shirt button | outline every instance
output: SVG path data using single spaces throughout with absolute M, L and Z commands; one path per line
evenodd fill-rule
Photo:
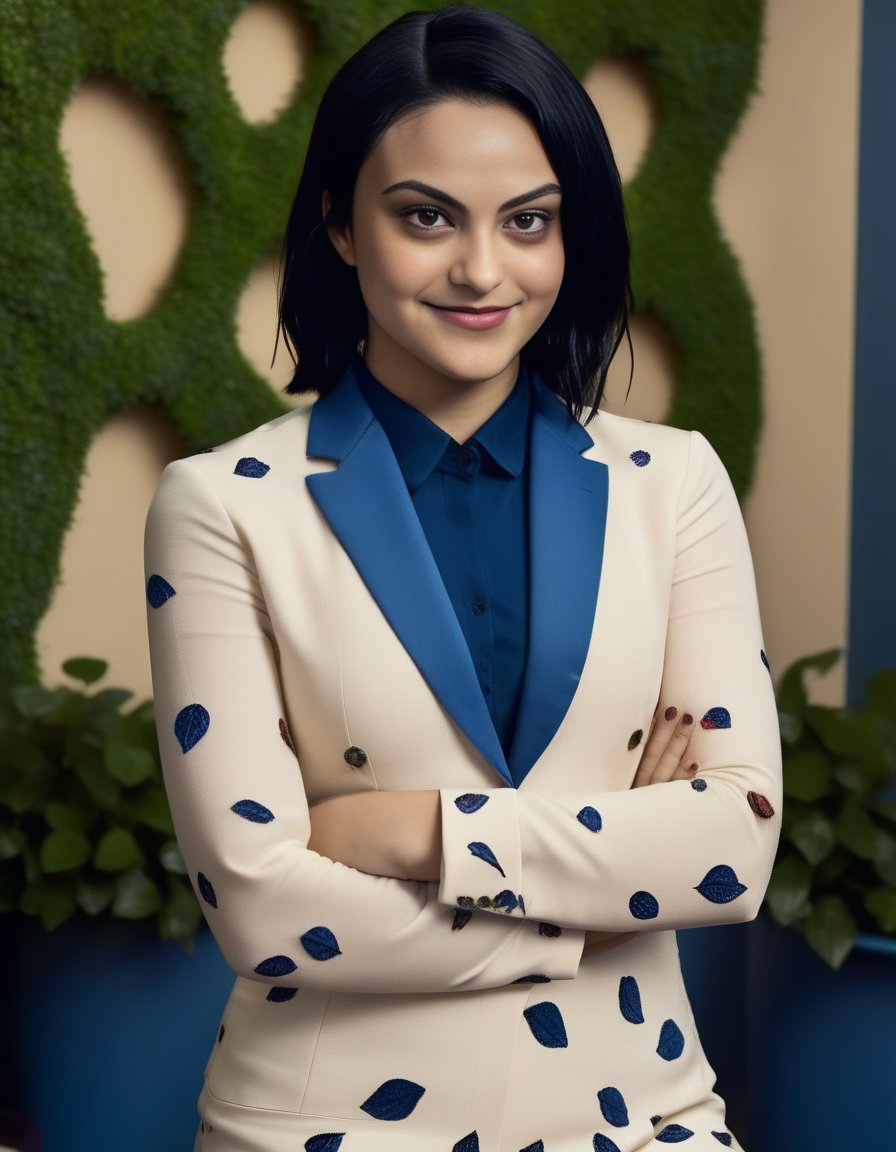
M 474 600 L 471 606 L 473 614 L 477 616 L 481 615 L 485 610 L 486 604 L 480 600 Z
M 472 458 L 469 452 L 463 451 L 458 456 L 458 462 L 462 468 L 468 468 L 472 462 Z
M 358 746 L 350 746 L 344 753 L 344 759 L 353 769 L 361 769 L 366 763 L 368 758 L 366 752 Z

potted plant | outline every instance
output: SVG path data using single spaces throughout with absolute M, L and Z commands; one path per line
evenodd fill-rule
M 746 1035 L 752 1143 L 768 1152 L 797 1148 L 849 1147 L 852 1152 L 881 1152 L 892 1140 L 886 1112 L 896 1057 L 896 802 L 896 670 L 882 670 L 869 679 L 864 699 L 854 707 L 836 708 L 811 703 L 806 688 L 806 674 L 827 672 L 839 657 L 835 649 L 796 662 L 782 676 L 777 693 L 785 777 L 781 840 L 765 903 L 769 915 L 750 927 Z
M 9 1106 L 39 1123 L 46 1132 L 46 1152 L 112 1152 L 126 1129 L 129 1147 L 151 1152 L 160 1147 L 189 1147 L 195 1125 L 195 1103 L 203 1067 L 232 978 L 208 931 L 200 931 L 202 917 L 176 843 L 161 775 L 151 701 L 132 706 L 132 692 L 96 684 L 107 671 L 104 661 L 76 657 L 62 666 L 78 687 L 22 685 L 0 695 L 0 907 L 3 942 L 2 1016 L 9 1021 L 2 1038 L 11 1045 L 3 1072 L 15 1085 Z

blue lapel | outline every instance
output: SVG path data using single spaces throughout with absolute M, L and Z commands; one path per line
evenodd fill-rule
M 533 418 L 530 465 L 530 527 L 529 644 L 526 671 L 510 761 L 512 780 L 518 785 L 549 744 L 567 712 L 580 679 L 591 638 L 602 565 L 608 494 L 608 470 L 605 464 L 580 455 L 594 443 L 583 427 L 569 420 L 565 409 L 544 386 L 539 386 Z
M 336 388 L 314 404 L 309 431 L 307 456 L 337 461 L 336 470 L 311 474 L 305 479 L 312 496 L 392 628 L 444 708 L 477 749 L 508 785 L 512 780 L 461 629 L 421 527 L 388 439 L 369 409 L 352 374 L 347 371 Z

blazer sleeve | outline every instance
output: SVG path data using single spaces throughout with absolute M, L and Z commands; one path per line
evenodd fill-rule
M 474 797 L 444 790 L 441 795 L 443 858 L 440 898 L 447 906 L 499 887 L 517 895 L 516 902 L 493 900 L 490 911 L 550 921 L 568 927 L 613 931 L 670 929 L 746 920 L 758 913 L 774 860 L 781 808 L 780 747 L 773 689 L 762 642 L 750 552 L 737 500 L 722 464 L 702 436 L 692 432 L 687 467 L 676 510 L 676 541 L 660 703 L 689 709 L 695 716 L 696 757 L 702 765 L 697 778 L 623 791 L 598 791 L 551 796 L 510 789 L 490 790 Z
M 530 922 L 503 923 L 477 912 L 447 910 L 438 901 L 438 885 L 368 876 L 308 850 L 309 814 L 300 768 L 285 729 L 274 640 L 257 572 L 213 486 L 197 465 L 187 459 L 168 466 L 151 507 L 146 532 L 148 621 L 158 733 L 165 779 L 179 842 L 206 918 L 228 962 L 241 976 L 281 985 L 374 992 L 427 992 L 481 989 L 508 984 L 534 972 L 556 978 L 574 978 L 582 950 L 583 933 L 547 938 Z

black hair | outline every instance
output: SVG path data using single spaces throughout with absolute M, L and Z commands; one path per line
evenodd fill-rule
M 464 5 L 452 5 L 432 11 L 406 13 L 378 33 L 338 70 L 321 100 L 288 224 L 283 253 L 279 302 L 279 327 L 296 367 L 287 392 L 330 391 L 367 333 L 367 316 L 355 269 L 343 262 L 330 241 L 326 228 L 350 225 L 354 190 L 360 167 L 386 129 L 400 117 L 447 98 L 504 103 L 522 113 L 534 126 L 562 189 L 561 226 L 564 235 L 565 267 L 560 293 L 547 319 L 521 352 L 524 360 L 576 417 L 599 404 L 611 359 L 629 326 L 629 248 L 620 180 L 602 122 L 592 102 L 569 68 L 532 33 L 495 11 Z M 322 219 L 322 192 L 329 190 L 330 207 L 326 223 Z

